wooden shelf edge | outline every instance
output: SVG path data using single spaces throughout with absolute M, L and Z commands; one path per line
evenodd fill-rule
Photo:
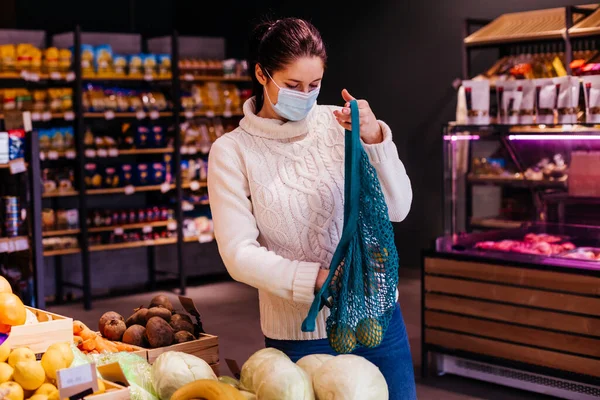
M 122 243 L 96 245 L 90 246 L 89 249 L 90 252 L 104 251 L 124 249 L 144 247 L 160 246 L 165 245 L 175 244 L 178 240 L 175 238 L 167 238 L 169 239 L 164 239 L 145 241 Z
M 51 256 L 56 256 L 65 255 L 76 254 L 81 252 L 81 249 L 77 248 L 72 248 L 68 249 L 64 249 L 52 250 L 44 251 L 42 255 L 46 257 Z
M 148 154 L 165 154 L 174 152 L 174 148 L 150 148 L 148 149 L 119 149 L 118 151 L 119 155 L 127 155 Z
M 42 194 L 42 198 L 64 197 L 71 197 L 79 195 L 79 192 L 77 191 L 73 191 L 69 192 L 58 192 L 44 193 Z
M 57 230 L 43 231 L 42 234 L 43 237 L 51 237 L 60 236 L 71 235 L 75 235 L 80 233 L 80 229 L 65 229 L 63 230 Z
M 110 81 L 114 81 L 119 82 L 119 81 L 142 82 L 168 82 L 172 81 L 172 77 L 154 77 L 151 79 L 147 79 L 143 76 L 113 76 L 109 77 L 93 76 L 86 76 L 82 77 L 83 82 L 84 81 L 90 82 L 94 81 L 99 82 L 106 81 L 106 82 Z
M 143 223 L 128 224 L 124 225 L 120 225 L 101 227 L 92 227 L 88 228 L 88 232 L 102 232 L 113 231 L 120 228 L 124 230 L 138 229 L 142 229 L 147 226 L 154 227 L 165 227 L 172 223 L 177 223 L 173 219 L 168 221 L 159 221 Z
M 133 112 L 114 112 L 114 118 L 136 118 L 137 113 Z M 105 118 L 105 112 L 84 112 L 83 114 L 84 118 Z M 169 117 L 173 116 L 173 112 L 168 111 L 159 112 L 159 117 Z M 144 112 L 149 115 L 149 111 Z
M 180 80 L 182 83 L 187 82 L 208 82 L 212 81 L 217 82 L 251 82 L 252 80 L 250 76 L 229 77 L 221 76 L 204 76 L 198 75 L 184 74 L 180 76 Z
M 117 194 L 125 194 L 125 188 L 121 187 L 121 188 L 96 189 L 87 189 L 86 192 L 87 195 L 94 195 Z M 134 189 L 135 189 L 134 194 L 139 192 L 160 191 L 161 189 L 161 185 L 149 185 L 147 186 L 135 186 Z M 174 184 L 170 185 L 171 190 L 175 188 Z

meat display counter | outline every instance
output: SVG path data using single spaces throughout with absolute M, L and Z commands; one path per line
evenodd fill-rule
M 422 253 L 422 343 L 423 373 L 455 374 L 569 399 L 600 398 L 600 129 L 589 125 L 536 126 L 489 126 L 476 127 L 449 125 L 444 130 L 444 235 L 435 240 L 435 247 Z

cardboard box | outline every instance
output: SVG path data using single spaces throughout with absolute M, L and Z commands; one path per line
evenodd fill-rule
M 73 339 L 73 320 L 70 318 L 51 313 L 43 310 L 27 307 L 32 312 L 36 315 L 40 323 L 32 325 L 13 326 L 8 338 L 5 343 L 8 343 L 11 349 L 22 347 L 26 347 L 38 354 L 44 353 L 52 344 L 63 342 L 71 343 Z

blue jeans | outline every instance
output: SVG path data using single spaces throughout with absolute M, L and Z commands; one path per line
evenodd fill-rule
M 408 338 L 405 326 L 399 305 L 397 305 L 387 331 L 381 345 L 373 349 L 361 347 L 352 353 L 363 357 L 379 367 L 387 382 L 391 400 L 413 400 L 417 398 L 412 360 Z M 315 354 L 325 354 L 336 355 L 337 353 L 331 348 L 327 339 L 299 341 L 283 340 L 276 340 L 265 338 L 266 347 L 276 348 L 286 354 L 295 362 L 306 355 Z

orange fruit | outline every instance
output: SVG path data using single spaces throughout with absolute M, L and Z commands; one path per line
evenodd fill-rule
M 11 329 L 11 327 L 10 325 L 0 324 L 0 333 L 6 334 L 10 333 Z
M 14 326 L 23 325 L 26 320 L 26 309 L 19 297 L 11 293 L 0 293 L 0 324 Z
M 12 288 L 10 284 L 7 280 L 7 279 L 2 276 L 0 276 L 0 293 L 13 293 L 12 290 Z

